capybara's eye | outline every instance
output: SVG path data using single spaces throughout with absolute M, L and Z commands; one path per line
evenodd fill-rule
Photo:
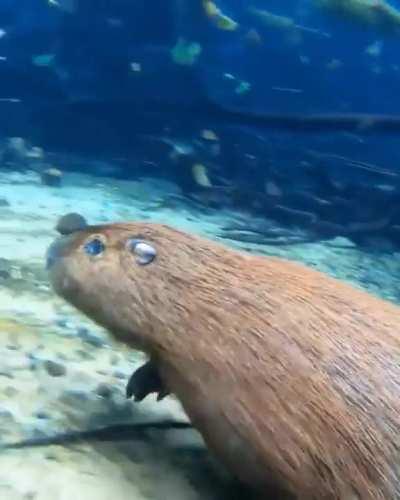
M 127 243 L 127 247 L 132 254 L 136 257 L 136 262 L 141 265 L 146 265 L 151 263 L 155 258 L 157 254 L 156 250 L 151 244 L 147 243 L 142 240 L 138 239 L 130 239 Z
M 98 238 L 93 238 L 85 244 L 83 248 L 84 248 L 85 253 L 91 256 L 97 256 L 104 252 L 105 248 L 105 246 L 103 242 Z

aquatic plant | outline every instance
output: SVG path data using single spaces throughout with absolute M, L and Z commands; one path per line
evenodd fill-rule
M 203 0 L 203 7 L 206 14 L 216 27 L 222 30 L 230 31 L 234 31 L 239 27 L 238 23 L 228 16 L 223 13 L 212 0 Z
M 196 62 L 202 51 L 201 45 L 196 42 L 187 42 L 184 38 L 180 37 L 175 45 L 171 50 L 171 56 L 173 60 L 176 64 L 188 66 L 192 65 Z
M 320 8 L 334 13 L 350 20 L 355 21 L 362 25 L 374 27 L 385 33 L 391 33 L 400 34 L 400 10 L 391 5 L 384 0 L 314 0 L 314 4 Z

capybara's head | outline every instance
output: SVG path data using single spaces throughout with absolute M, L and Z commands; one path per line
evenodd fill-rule
M 145 350 L 162 326 L 171 330 L 187 313 L 184 303 L 189 300 L 194 287 L 200 289 L 213 273 L 215 266 L 215 248 L 213 243 L 163 225 L 134 222 L 130 223 L 80 227 L 61 236 L 49 248 L 47 254 L 47 267 L 52 285 L 56 293 L 122 340 L 126 340 L 131 346 Z

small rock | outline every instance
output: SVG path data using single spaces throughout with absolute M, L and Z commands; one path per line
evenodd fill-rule
M 7 143 L 2 156 L 2 161 L 5 165 L 10 166 L 17 164 L 25 164 L 26 156 L 26 150 L 27 152 L 26 144 L 24 139 L 19 137 L 12 137 L 7 139 Z
M 18 394 L 19 392 L 15 387 L 11 386 L 7 386 L 3 391 L 5 396 L 8 397 L 12 397 Z
M 47 285 L 39 283 L 34 284 L 39 291 L 48 292 L 50 291 L 50 287 Z
M 13 266 L 11 269 L 11 270 L 10 274 L 13 279 L 18 280 L 22 279 L 22 272 L 20 268 L 16 266 Z
M 68 319 L 62 318 L 58 319 L 55 322 L 57 326 L 64 328 L 68 328 L 70 326 L 67 320 Z
M 102 347 L 106 344 L 105 343 L 103 339 L 97 335 L 91 332 L 85 327 L 79 327 L 77 331 L 79 337 L 85 342 L 95 347 Z
M 356 246 L 352 241 L 347 238 L 339 236 L 337 236 L 329 241 L 328 244 L 329 245 L 335 245 L 347 248 L 355 248 Z
M 4 198 L 0 198 L 0 207 L 6 207 L 10 206 L 10 204 L 7 199 Z
M 22 426 L 21 426 L 23 431 L 25 435 L 25 439 L 40 439 L 48 437 L 49 435 L 48 429 L 44 428 L 44 427 L 39 420 L 36 427 L 32 424 L 26 424 Z
M 73 406 L 77 405 L 78 404 L 86 402 L 89 400 L 89 396 L 85 391 L 78 389 L 67 389 L 69 390 L 65 390 L 60 399 L 66 404 Z
M 66 375 L 67 369 L 66 371 L 66 367 L 62 364 L 52 360 L 47 360 L 44 362 L 44 366 L 49 375 L 53 376 L 54 377 L 58 377 Z
M 110 364 L 113 366 L 118 364 L 121 360 L 119 353 L 113 352 L 110 357 Z
M 60 318 L 55 321 L 56 326 L 62 329 L 62 331 L 58 331 L 57 333 L 62 336 L 65 337 L 75 337 L 77 334 L 75 327 L 75 325 L 67 319 L 65 318 Z
M 47 186 L 54 187 L 60 187 L 61 185 L 62 176 L 62 172 L 59 170 L 55 168 L 49 168 L 42 172 L 41 177 L 42 184 Z
M 41 361 L 40 356 L 37 355 L 35 351 L 30 351 L 26 353 L 26 355 L 29 360 L 31 369 L 34 369 L 40 362 Z
M 0 418 L 4 419 L 8 419 L 14 421 L 15 419 L 15 418 L 12 412 L 6 408 L 4 408 L 0 407 Z
M 57 454 L 53 451 L 49 451 L 44 455 L 46 460 L 57 461 L 55 462 L 59 461 Z
M 32 159 L 40 159 L 40 160 L 44 158 L 44 152 L 42 148 L 35 146 L 34 145 L 26 154 L 27 156 Z
M 0 279 L 9 279 L 11 276 L 11 264 L 7 259 L 1 258 L 0 259 Z
M 99 396 L 105 399 L 110 399 L 112 396 L 112 389 L 110 385 L 104 383 L 100 383 L 95 390 L 95 393 Z
M 91 360 L 95 359 L 95 355 L 94 357 L 90 352 L 85 351 L 81 349 L 75 351 L 78 356 L 82 359 L 87 360 Z
M 24 497 L 24 500 L 35 500 L 37 497 L 37 493 L 32 491 L 25 493 Z
M 22 347 L 18 344 L 7 344 L 6 347 L 8 350 L 11 350 L 16 351 L 14 350 L 18 350 Z
M 52 417 L 49 414 L 44 411 L 39 411 L 34 414 L 34 415 L 37 419 L 44 420 L 48 420 Z
M 97 368 L 96 373 L 102 376 L 106 376 L 108 375 L 108 371 L 104 369 L 98 369 Z
M 127 375 L 123 372 L 119 370 L 115 370 L 113 373 L 113 375 L 114 377 L 119 379 L 124 380 L 127 378 Z

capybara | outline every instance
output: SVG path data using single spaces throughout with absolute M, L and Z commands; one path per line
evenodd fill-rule
M 147 353 L 164 389 L 176 396 L 211 450 L 234 476 L 258 489 L 265 499 L 271 488 L 290 498 L 324 500 L 388 500 L 400 498 L 400 308 L 325 274 L 291 261 L 247 254 L 227 248 L 218 243 L 159 224 L 134 222 L 82 227 L 57 239 L 48 250 L 47 259 L 51 282 L 57 293 L 126 344 Z

